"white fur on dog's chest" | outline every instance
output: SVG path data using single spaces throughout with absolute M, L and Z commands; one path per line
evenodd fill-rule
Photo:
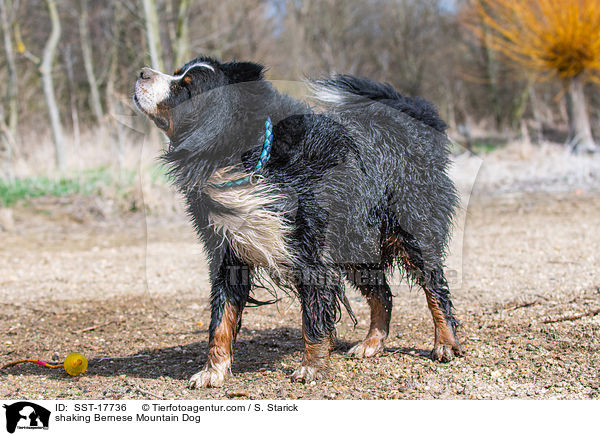
M 290 264 L 290 252 L 287 245 L 286 236 L 289 232 L 289 226 L 286 222 L 281 212 L 276 212 L 272 206 L 280 197 L 265 182 L 258 180 L 242 186 L 222 187 L 216 186 L 244 177 L 245 174 L 227 169 L 218 170 L 210 179 L 208 187 L 204 190 L 212 200 L 223 206 L 228 212 L 217 213 L 213 212 L 209 213 L 209 223 L 215 230 L 223 235 L 237 254 L 249 265 L 268 268 L 272 274 L 281 275 L 283 267 Z

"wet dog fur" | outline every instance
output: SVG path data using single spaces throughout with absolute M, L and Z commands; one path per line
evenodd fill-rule
M 211 286 L 211 320 L 209 330 L 209 351 L 206 365 L 190 380 L 190 387 L 221 386 L 230 372 L 233 350 L 245 306 L 250 302 L 258 303 L 252 296 L 252 284 L 265 274 L 298 296 L 302 310 L 302 332 L 305 345 L 304 359 L 291 378 L 309 383 L 325 374 L 342 305 L 352 313 L 344 292 L 344 278 L 358 288 L 368 301 L 372 313 L 368 336 L 348 352 L 355 357 L 368 357 L 382 351 L 388 334 L 393 300 L 387 277 L 394 267 L 400 267 L 409 278 L 423 288 L 434 323 L 434 345 L 431 357 L 443 362 L 463 353 L 455 332 L 457 324 L 443 267 L 454 212 L 459 200 L 448 174 L 449 156 L 446 127 L 433 105 L 424 99 L 403 97 L 389 85 L 344 74 L 309 82 L 320 111 L 278 92 L 263 76 L 263 66 L 249 62 L 224 62 L 200 56 L 170 75 L 147 68 L 141 69 L 133 101 L 171 140 L 163 158 L 170 166 L 174 182 L 184 195 L 192 222 L 209 256 Z M 253 171 L 263 148 L 266 118 L 272 119 L 274 136 L 270 159 L 259 172 Z M 250 183 L 230 186 L 226 184 L 251 175 Z

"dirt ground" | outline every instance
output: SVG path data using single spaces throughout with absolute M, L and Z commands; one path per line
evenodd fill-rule
M 563 194 L 480 196 L 471 199 L 465 227 L 462 256 L 462 282 L 453 287 L 456 314 L 462 324 L 459 333 L 467 355 L 446 364 L 434 363 L 427 357 L 433 341 L 433 325 L 421 290 L 396 285 L 390 338 L 383 355 L 363 360 L 345 358 L 344 351 L 365 335 L 368 325 L 367 304 L 353 291 L 348 295 L 360 322 L 355 329 L 346 313 L 338 326 L 338 344 L 332 358 L 329 378 L 317 384 L 292 384 L 288 378 L 302 357 L 299 306 L 292 298 L 283 298 L 277 305 L 246 309 L 236 351 L 232 376 L 223 388 L 187 390 L 187 379 L 201 367 L 207 349 L 208 297 L 209 289 L 203 255 L 184 219 L 147 218 L 138 213 L 122 218 L 104 217 L 84 200 L 39 200 L 34 208 L 15 208 L 9 231 L 0 232 L 0 364 L 23 358 L 58 360 L 76 350 L 90 358 L 88 372 L 73 379 L 60 369 L 52 370 L 28 364 L 0 370 L 0 397 L 8 399 L 140 399 L 144 398 L 195 399 L 245 398 L 258 399 L 409 399 L 600 398 L 600 314 L 592 315 L 600 306 L 600 230 L 600 195 L 576 193 Z

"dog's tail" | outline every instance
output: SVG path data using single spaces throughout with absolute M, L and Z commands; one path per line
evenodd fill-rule
M 338 111 L 351 108 L 369 101 L 374 101 L 389 106 L 406 114 L 443 133 L 447 128 L 446 123 L 441 119 L 435 106 L 427 100 L 419 97 L 412 98 L 401 95 L 388 83 L 381 83 L 365 78 L 358 78 L 351 75 L 338 74 L 329 78 L 309 81 L 309 86 L 315 98 L 330 108 Z

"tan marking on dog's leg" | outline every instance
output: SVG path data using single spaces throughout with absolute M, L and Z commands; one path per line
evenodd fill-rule
M 365 339 L 350 349 L 347 354 L 353 357 L 362 358 L 367 357 L 371 357 L 383 351 L 384 347 L 384 342 L 388 335 L 389 331 L 389 325 L 391 314 L 386 308 L 380 299 L 372 295 L 367 298 L 370 309 L 370 327 L 367 335 Z
M 241 314 L 231 304 L 226 303 L 224 307 L 221 322 L 215 330 L 213 337 L 209 345 L 209 350 L 206 364 L 201 371 L 192 376 L 189 383 L 189 388 L 204 387 L 218 387 L 223 385 L 226 378 L 230 373 L 233 350 L 238 330 L 241 323 Z
M 456 337 L 447 321 L 443 312 L 434 294 L 429 289 L 425 288 L 425 293 L 428 306 L 432 315 L 435 329 L 435 338 L 434 347 L 431 353 L 431 358 L 438 361 L 447 362 L 451 360 L 456 356 L 462 355 L 463 351 Z
M 303 359 L 300 367 L 295 370 L 291 377 L 292 381 L 307 383 L 314 381 L 323 377 L 329 366 L 329 357 L 334 345 L 334 334 L 330 332 L 321 342 L 315 343 L 308 342 L 305 332 L 304 323 L 303 326 L 303 335 L 305 346 Z

